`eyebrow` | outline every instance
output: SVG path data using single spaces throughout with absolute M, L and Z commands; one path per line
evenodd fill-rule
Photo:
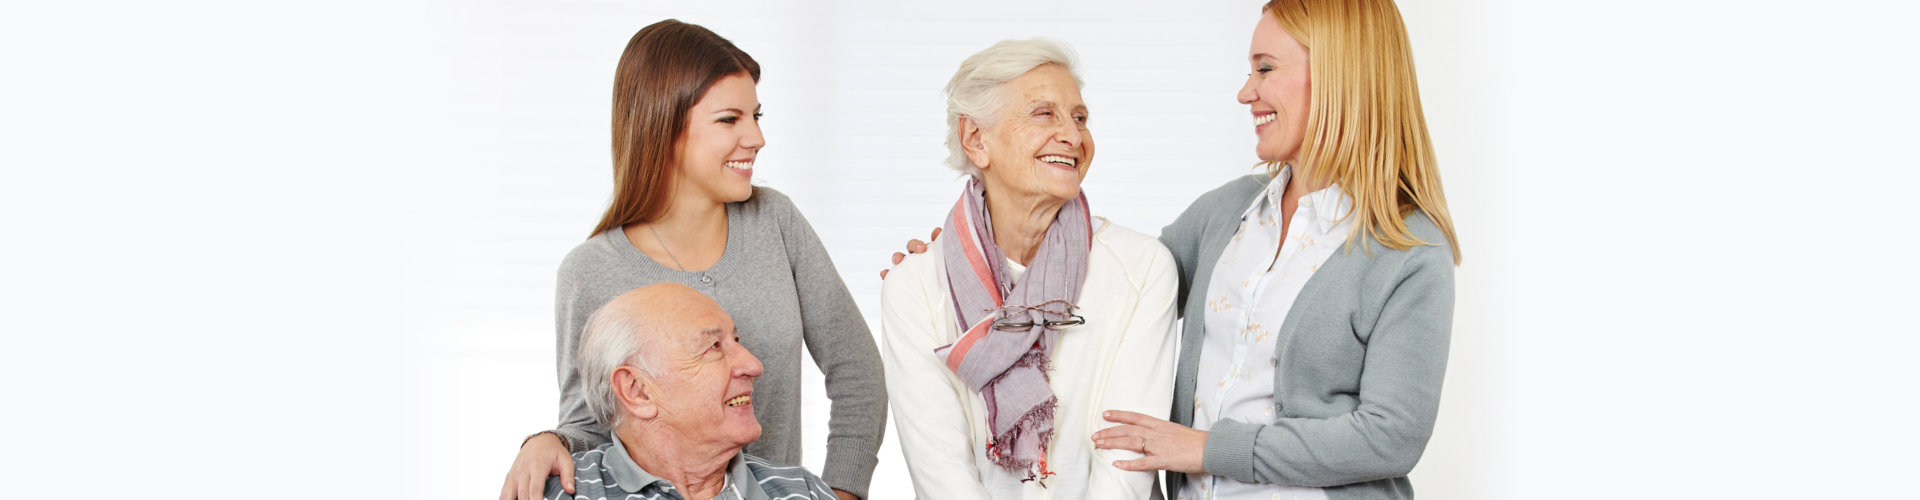
M 741 115 L 749 114 L 738 108 L 731 108 L 731 107 L 713 111 L 712 113 L 717 113 L 730 112 L 736 114 L 743 114 Z M 759 112 L 764 105 L 756 105 L 755 112 Z
M 1060 107 L 1056 102 L 1043 100 L 1034 102 L 1029 108 L 1030 111 L 1049 107 Z M 1072 108 L 1073 111 L 1087 111 L 1088 107 L 1083 103 L 1077 105 Z

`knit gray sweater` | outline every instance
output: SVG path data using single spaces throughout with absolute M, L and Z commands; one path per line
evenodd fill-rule
M 1275 366 L 1274 425 L 1261 425 L 1229 420 L 1214 421 L 1205 446 L 1203 465 L 1207 472 L 1244 482 L 1322 487 L 1331 500 L 1376 500 L 1413 498 L 1407 475 L 1422 455 L 1435 423 L 1448 353 L 1454 301 L 1454 271 L 1450 242 L 1424 213 L 1415 211 L 1404 218 L 1410 233 L 1429 244 L 1396 251 L 1362 234 L 1350 250 L 1334 254 L 1308 279 L 1283 323 L 1270 362 Z M 1195 388 L 1205 327 L 1205 297 L 1215 265 L 1238 228 L 1240 215 L 1271 179 L 1262 174 L 1238 178 L 1200 197 L 1174 222 L 1163 229 L 1161 239 L 1174 256 L 1181 273 L 1180 300 L 1184 313 L 1182 347 L 1177 369 L 1172 421 L 1192 425 Z M 1187 475 L 1169 472 L 1169 491 L 1177 494 Z
M 761 437 L 744 451 L 780 464 L 802 465 L 800 352 L 803 345 L 825 377 L 826 395 L 831 401 L 826 465 L 821 477 L 831 486 L 865 498 L 883 435 L 887 402 L 881 363 L 874 338 L 816 234 L 785 194 L 758 186 L 749 201 L 726 204 L 728 231 L 723 257 L 709 270 L 686 272 L 659 264 L 633 246 L 618 227 L 595 236 L 571 250 L 559 268 L 556 303 L 557 365 L 561 391 L 558 433 L 566 437 L 572 452 L 588 451 L 608 442 L 607 429 L 587 412 L 574 352 L 589 316 L 612 298 L 631 289 L 662 282 L 680 283 L 709 295 L 732 317 L 743 345 L 763 362 L 764 374 L 755 380 L 755 415 L 763 429 Z

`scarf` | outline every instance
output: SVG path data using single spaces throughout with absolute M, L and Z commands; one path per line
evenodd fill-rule
M 1045 463 L 1047 445 L 1053 434 L 1053 412 L 1057 402 L 1046 373 L 1058 330 L 1042 322 L 1068 320 L 1086 278 L 1092 227 L 1084 193 L 1067 203 L 1058 211 L 1025 274 L 1018 280 L 1011 279 L 1006 260 L 993 240 L 981 180 L 971 179 L 943 227 L 944 262 L 957 320 L 964 334 L 954 343 L 935 350 L 945 363 L 971 389 L 982 394 L 988 410 L 987 423 L 991 432 L 987 455 L 998 466 L 1012 473 L 1026 472 L 1025 482 L 1052 476 Z M 1031 323 L 1031 328 L 998 327 L 994 324 Z

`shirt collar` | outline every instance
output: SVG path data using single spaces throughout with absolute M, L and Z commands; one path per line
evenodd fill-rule
M 612 435 L 612 447 L 603 459 L 603 463 L 621 489 L 630 494 L 636 494 L 650 484 L 662 483 L 662 490 L 671 487 L 671 483 L 648 472 L 639 466 L 628 453 L 618 435 Z M 738 452 L 729 460 L 729 470 L 727 481 L 731 482 L 746 500 L 764 500 L 768 498 Z M 722 496 L 728 490 L 723 487 Z M 680 491 L 680 496 L 685 497 L 685 493 Z
M 1299 207 L 1309 210 L 1319 232 L 1324 233 L 1330 232 L 1350 215 L 1352 210 L 1352 200 L 1336 183 L 1320 190 L 1309 193 L 1300 199 Z M 1261 214 L 1263 210 L 1269 208 L 1277 214 L 1279 210 L 1279 201 L 1291 177 L 1291 165 L 1285 165 L 1280 171 L 1255 198 L 1241 215 L 1242 220 Z

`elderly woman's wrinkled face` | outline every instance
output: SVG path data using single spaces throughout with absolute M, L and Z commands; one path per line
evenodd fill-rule
M 1010 190 L 1016 195 L 1039 196 L 1063 200 L 1076 198 L 1094 155 L 1094 141 L 1087 127 L 1088 111 L 1082 100 L 1079 86 L 1065 68 L 1056 64 L 1046 64 L 1002 85 L 1003 105 L 988 128 L 980 130 L 970 145 L 983 146 L 984 151 L 976 152 L 969 148 L 969 157 L 982 172 L 990 188 Z
M 1256 151 L 1260 160 L 1286 163 L 1297 159 L 1306 131 L 1311 91 L 1308 50 L 1281 27 L 1277 19 L 1263 11 L 1254 32 L 1249 58 L 1252 71 L 1237 97 L 1239 102 L 1250 106 L 1255 130 L 1258 140 Z

